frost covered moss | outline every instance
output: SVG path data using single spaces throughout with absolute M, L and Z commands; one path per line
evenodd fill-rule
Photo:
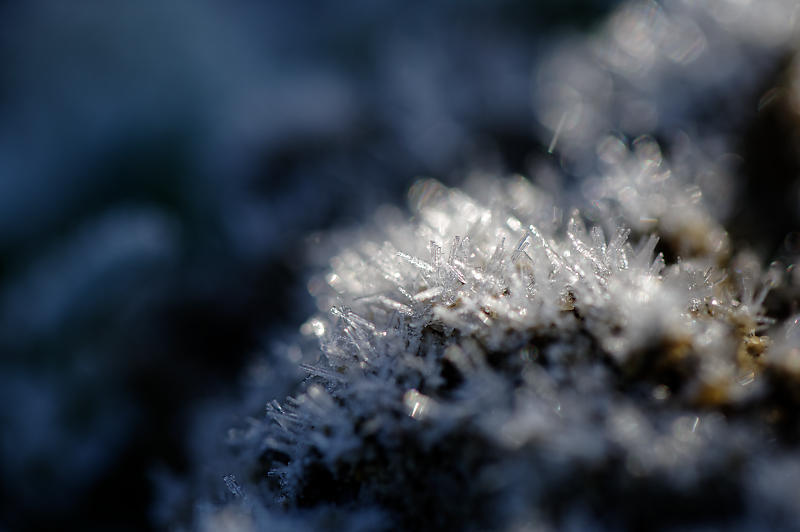
M 414 217 L 407 223 L 377 219 L 375 235 L 336 256 L 316 299 L 331 312 L 314 317 L 303 326 L 303 333 L 318 338 L 323 358 L 304 369 L 310 374 L 302 394 L 268 406 L 268 418 L 239 436 L 241 442 L 259 447 L 266 476 L 256 481 L 289 507 L 379 508 L 388 514 L 390 524 L 414 529 L 443 527 L 514 528 L 530 522 L 554 526 L 580 522 L 631 527 L 678 524 L 708 519 L 759 519 L 771 514 L 774 495 L 769 487 L 750 496 L 750 479 L 772 463 L 765 459 L 786 454 L 797 437 L 793 400 L 777 397 L 797 384 L 795 322 L 774 330 L 775 342 L 766 334 L 771 320 L 763 315 L 762 300 L 782 275 L 776 269 L 761 273 L 742 255 L 723 267 L 714 251 L 669 263 L 657 251 L 658 237 L 639 234 L 633 242 L 623 208 L 589 229 L 577 209 L 564 224 L 553 218 L 553 202 L 522 178 L 503 182 L 473 183 L 474 197 L 427 180 L 411 189 Z M 651 175 L 652 184 L 689 212 L 702 204 L 686 199 L 677 177 L 658 178 L 648 158 L 627 178 L 636 181 Z

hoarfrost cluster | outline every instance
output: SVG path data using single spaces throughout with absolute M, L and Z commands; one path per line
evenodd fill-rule
M 701 125 L 696 113 L 703 92 L 738 78 L 742 61 L 769 60 L 791 49 L 799 15 L 794 2 L 717 2 L 627 3 L 614 14 L 598 37 L 557 51 L 542 68 L 547 82 L 535 89 L 540 120 L 551 136 L 550 146 L 579 177 L 575 186 L 547 187 L 519 176 L 508 179 L 471 178 L 461 189 L 447 188 L 433 180 L 420 180 L 410 191 L 411 217 L 393 208 L 380 208 L 373 223 L 347 235 L 348 243 L 331 258 L 329 272 L 308 284 L 321 312 L 302 325 L 306 348 L 292 355 L 308 375 L 297 395 L 268 403 L 266 416 L 230 433 L 231 457 L 226 463 L 227 504 L 201 504 L 194 518 L 199 526 L 241 529 L 349 528 L 465 529 L 665 528 L 716 523 L 739 529 L 789 528 L 800 520 L 798 432 L 800 394 L 800 316 L 768 317 L 764 304 L 770 290 L 795 282 L 780 263 L 765 267 L 754 254 L 734 246 L 725 229 L 729 180 L 718 171 L 709 182 L 704 148 L 725 152 L 728 123 Z M 672 167 L 654 139 L 644 135 L 633 141 L 609 130 L 659 131 L 675 121 L 700 137 L 667 146 L 675 156 Z

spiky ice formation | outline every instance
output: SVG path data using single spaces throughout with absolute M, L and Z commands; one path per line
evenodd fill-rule
M 322 357 L 304 368 L 308 373 L 302 394 L 268 405 L 268 418 L 233 436 L 237 447 L 258 450 L 256 460 L 239 471 L 246 486 L 234 481 L 232 510 L 248 526 L 262 526 L 281 515 L 278 505 L 296 509 L 280 519 L 301 519 L 290 526 L 346 526 L 357 528 L 363 511 L 372 527 L 514 529 L 526 526 L 666 526 L 734 519 L 753 525 L 768 517 L 775 527 L 799 516 L 772 482 L 752 482 L 800 464 L 786 446 L 797 438 L 794 409 L 800 397 L 784 398 L 798 380 L 795 325 L 783 326 L 772 349 L 762 306 L 767 290 L 778 282 L 780 271 L 761 272 L 745 254 L 728 261 L 719 251 L 727 248 L 724 231 L 705 211 L 695 189 L 667 171 L 662 160 L 624 152 L 614 180 L 599 180 L 595 205 L 607 203 L 601 224 L 589 224 L 577 208 L 563 221 L 562 208 L 525 179 L 471 183 L 472 194 L 423 180 L 410 191 L 413 217 L 407 222 L 395 211 L 383 211 L 372 234 L 335 256 L 323 282 L 312 283 L 319 307 L 331 309 L 310 319 L 301 330 L 318 340 Z M 628 229 L 637 224 L 619 197 L 623 178 L 644 194 L 660 194 L 672 212 L 647 212 L 662 207 L 642 201 L 633 215 L 659 225 L 667 219 L 685 220 L 672 237 L 695 239 L 692 223 L 701 223 L 720 239 L 695 250 L 692 257 L 667 263 L 658 249 L 658 235 Z

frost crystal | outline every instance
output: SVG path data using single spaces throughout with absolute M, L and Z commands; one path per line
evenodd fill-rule
M 330 312 L 311 318 L 302 331 L 318 339 L 323 357 L 315 364 L 304 366 L 309 375 L 304 393 L 267 407 L 270 421 L 248 437 L 259 442 L 275 488 L 287 504 L 300 507 L 331 503 L 382 508 L 395 523 L 410 528 L 451 527 L 514 527 L 530 521 L 557 525 L 585 511 L 607 524 L 645 526 L 650 507 L 638 505 L 644 496 L 656 498 L 648 504 L 675 506 L 675 524 L 691 517 L 688 500 L 703 504 L 707 485 L 736 494 L 750 487 L 744 482 L 759 462 L 743 461 L 742 449 L 760 447 L 765 454 L 778 451 L 772 431 L 792 427 L 763 417 L 762 412 L 776 407 L 771 396 L 776 380 L 792 385 L 800 375 L 796 323 L 786 326 L 772 356 L 762 304 L 775 275 L 748 270 L 745 258 L 736 257 L 733 268 L 720 267 L 719 246 L 707 246 L 695 257 L 666 263 L 656 236 L 627 228 L 629 214 L 621 201 L 600 225 L 589 225 L 577 209 L 564 224 L 553 224 L 551 199 L 527 181 L 521 178 L 501 182 L 473 183 L 474 196 L 425 180 L 411 188 L 412 222 L 376 223 L 376 234 L 335 257 L 318 300 Z M 653 171 L 653 162 L 630 155 L 623 166 L 640 165 L 630 176 L 642 190 L 657 186 L 673 209 L 670 218 L 716 226 L 715 220 L 693 216 L 702 207 L 676 177 Z M 702 518 L 735 514 L 733 507 L 696 509 Z M 752 518 L 764 509 L 745 508 Z M 665 216 L 649 212 L 659 223 Z
M 523 179 L 515 179 L 477 191 L 483 201 L 427 180 L 410 191 L 415 211 L 411 224 L 383 224 L 380 234 L 333 258 L 327 293 L 317 295 L 330 312 L 313 318 L 303 330 L 318 337 L 325 358 L 307 370 L 311 376 L 306 392 L 268 409 L 274 423 L 265 428 L 266 453 L 288 459 L 271 463 L 287 500 L 299 503 L 358 500 L 399 511 L 412 505 L 415 511 L 403 512 L 407 527 L 445 525 L 461 519 L 476 524 L 489 515 L 515 515 L 498 509 L 522 495 L 534 502 L 526 512 L 563 511 L 545 500 L 553 491 L 579 489 L 573 485 L 588 469 L 615 486 L 619 515 L 640 520 L 634 509 L 621 510 L 637 482 L 659 482 L 665 492 L 696 489 L 726 472 L 735 462 L 740 438 L 734 422 L 708 414 L 707 408 L 740 408 L 757 400 L 762 380 L 759 357 L 768 341 L 763 334 L 762 294 L 755 296 L 717 266 L 714 253 L 670 264 L 656 250 L 658 238 L 637 232 L 632 244 L 624 207 L 604 224 L 588 227 L 578 210 L 563 225 L 552 224 L 545 194 Z M 695 204 L 675 191 L 669 198 L 676 218 L 691 219 Z M 647 160 L 632 179 L 664 180 Z M 661 191 L 681 189 L 674 182 Z M 522 471 L 541 479 L 533 483 Z M 578 501 L 592 493 L 573 495 Z

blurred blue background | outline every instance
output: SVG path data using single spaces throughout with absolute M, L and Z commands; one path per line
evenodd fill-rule
M 304 287 L 306 234 L 363 220 L 381 202 L 401 203 L 405 189 L 420 174 L 455 184 L 468 171 L 526 172 L 531 160 L 547 151 L 531 109 L 531 67 L 557 35 L 580 34 L 617 2 L 598 0 L 389 2 L 368 0 L 289 2 L 185 0 L 125 1 L 32 1 L 0 3 L 0 465 L 0 529 L 147 529 L 154 491 L 148 475 L 155 467 L 179 476 L 187 467 L 187 429 L 193 405 L 230 392 L 249 356 L 295 329 L 311 309 Z

